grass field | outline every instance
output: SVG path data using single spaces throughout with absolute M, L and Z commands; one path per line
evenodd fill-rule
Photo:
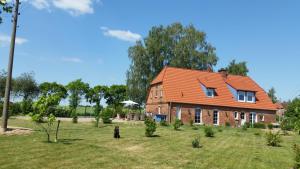
M 188 126 L 184 126 L 181 131 L 175 131 L 170 127 L 157 127 L 157 137 L 148 138 L 144 136 L 144 124 L 120 124 L 121 140 L 116 140 L 112 139 L 114 124 L 103 126 L 99 128 L 92 127 L 92 123 L 86 123 L 74 124 L 67 122 L 62 122 L 59 136 L 61 140 L 59 143 L 48 143 L 44 142 L 46 138 L 44 133 L 37 130 L 30 135 L 24 136 L 0 136 L 0 167 L 13 169 L 22 168 L 95 168 L 158 168 L 203 168 L 216 169 L 221 168 L 236 169 L 290 169 L 293 165 L 293 156 L 292 145 L 297 142 L 300 143 L 300 137 L 297 135 L 283 136 L 283 142 L 281 147 L 270 147 L 266 145 L 263 131 L 256 129 L 249 129 L 244 132 L 239 129 L 231 129 L 227 128 L 220 132 L 216 131 L 216 135 L 213 139 L 204 137 L 203 127 L 196 131 Z M 38 129 L 32 122 L 20 120 L 10 119 L 8 125 L 27 127 Z M 197 149 L 193 149 L 191 145 L 192 140 L 199 134 L 203 148 Z M 258 131 L 262 135 L 255 135 Z

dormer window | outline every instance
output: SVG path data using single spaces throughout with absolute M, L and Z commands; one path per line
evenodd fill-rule
M 215 95 L 215 90 L 211 88 L 207 88 L 206 95 L 209 97 L 214 97 Z
M 253 102 L 251 103 L 255 102 L 255 99 L 254 92 L 247 92 L 247 102 Z
M 255 101 L 255 93 L 253 92 L 239 91 L 238 92 L 238 101 L 241 102 L 247 102 L 254 103 Z
M 238 91 L 238 101 L 243 102 L 245 102 L 245 93 L 247 92 L 242 91 Z

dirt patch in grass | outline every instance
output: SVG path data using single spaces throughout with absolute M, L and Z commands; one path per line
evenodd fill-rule
M 131 152 L 142 152 L 143 151 L 143 147 L 140 145 L 133 145 L 135 146 L 126 147 L 125 150 Z
M 5 135 L 9 136 L 14 135 L 28 135 L 32 133 L 33 131 L 33 130 L 29 128 L 15 127 L 9 126 L 7 131 L 5 132 L 2 131 L 2 128 L 0 128 L 0 135 Z

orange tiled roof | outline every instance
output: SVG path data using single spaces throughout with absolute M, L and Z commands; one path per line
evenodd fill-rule
M 249 77 L 245 76 L 228 75 L 226 79 L 222 77 L 221 73 L 218 73 L 203 71 L 186 69 L 169 67 L 165 67 L 152 82 L 151 85 L 158 83 L 162 83 L 166 101 L 169 102 L 187 103 L 194 104 L 210 105 L 219 106 L 231 107 L 244 108 L 254 109 L 269 110 L 276 110 L 276 106 L 269 98 L 264 90 L 258 85 Z M 235 99 L 233 95 L 229 89 L 227 85 L 229 85 L 237 90 L 254 91 L 256 96 L 256 103 L 239 102 Z M 214 88 L 217 94 L 215 97 L 211 98 L 207 97 L 202 88 L 201 89 L 201 84 L 208 88 Z

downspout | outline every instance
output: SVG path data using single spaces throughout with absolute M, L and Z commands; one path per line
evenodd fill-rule
M 168 119 L 170 125 L 171 123 L 171 112 L 172 102 L 170 102 L 169 105 L 169 110 L 168 114 L 169 120 Z

